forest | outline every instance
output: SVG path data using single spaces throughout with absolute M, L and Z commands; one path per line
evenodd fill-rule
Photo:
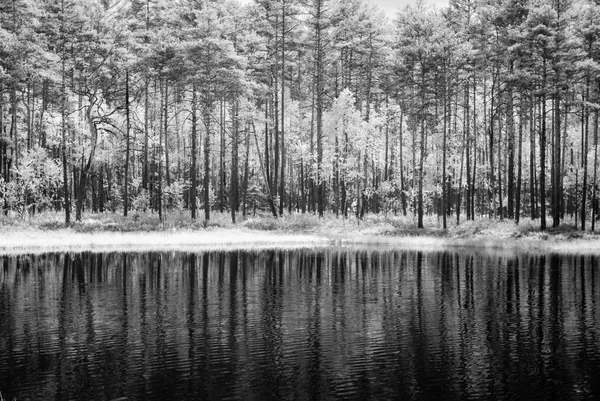
M 366 0 L 151 0 L 4 0 L 0 2 L 0 200 L 3 214 L 25 217 L 48 211 L 64 214 L 65 224 L 81 220 L 84 213 L 156 213 L 162 222 L 175 209 L 208 223 L 215 213 L 228 213 L 233 222 L 258 212 L 281 216 L 292 213 L 362 218 L 368 214 L 414 215 L 417 227 L 423 228 L 425 216 L 438 216 L 444 226 L 478 218 L 537 220 L 542 231 L 567 221 L 583 230 L 594 230 L 598 215 L 598 137 L 600 102 L 600 0 L 451 0 L 447 8 L 433 8 L 422 2 L 402 8 L 392 18 Z

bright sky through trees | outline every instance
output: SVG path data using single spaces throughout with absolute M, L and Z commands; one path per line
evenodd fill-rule
M 393 18 L 396 12 L 403 7 L 407 5 L 416 3 L 416 0 L 371 0 L 371 3 L 375 4 L 385 11 L 389 18 Z M 448 0 L 427 0 L 426 4 L 434 5 L 440 7 L 448 5 Z
M 398 10 L 407 5 L 416 3 L 416 0 L 369 0 L 374 4 L 378 5 L 382 10 L 384 10 L 389 18 L 393 18 Z M 448 6 L 448 0 L 426 0 L 426 4 L 434 5 L 438 7 Z M 248 3 L 253 0 L 239 0 L 243 3 Z

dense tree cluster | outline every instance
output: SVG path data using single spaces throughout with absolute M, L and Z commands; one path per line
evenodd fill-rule
M 600 81 L 600 4 L 591 0 L 452 0 L 447 8 L 435 11 L 422 3 L 399 10 L 393 21 L 366 0 L 254 0 L 246 5 L 233 0 L 8 0 L 0 3 L 0 195 L 4 212 L 33 213 L 46 209 L 63 210 L 68 224 L 73 209 L 78 220 L 84 211 L 154 211 L 164 218 L 166 209 L 188 209 L 194 219 L 201 208 L 207 222 L 215 209 L 235 216 L 263 209 L 276 216 L 292 212 L 362 216 L 366 213 L 415 213 L 420 228 L 425 214 L 438 214 L 446 227 L 449 216 L 457 220 L 486 216 L 519 220 L 522 215 L 539 220 L 543 230 L 549 217 L 555 227 L 567 216 L 583 229 L 598 218 L 598 141 Z

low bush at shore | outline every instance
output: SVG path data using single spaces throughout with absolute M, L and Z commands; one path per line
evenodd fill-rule
M 279 231 L 290 233 L 328 234 L 349 236 L 354 235 L 415 237 L 425 236 L 431 237 L 462 239 L 485 237 L 505 239 L 510 238 L 528 238 L 542 240 L 550 238 L 573 239 L 587 239 L 600 238 L 598 234 L 588 231 L 584 232 L 577 229 L 573 222 L 567 221 L 557 228 L 540 231 L 539 221 L 524 219 L 518 225 L 512 220 L 497 220 L 481 218 L 474 221 L 463 221 L 458 224 L 453 219 L 446 230 L 442 229 L 441 222 L 436 216 L 428 216 L 425 220 L 425 229 L 416 228 L 416 219 L 411 215 L 368 215 L 361 219 L 351 216 L 346 218 L 329 214 L 322 218 L 311 213 L 303 214 L 287 214 L 278 218 L 264 214 L 238 216 L 238 222 L 233 224 L 228 213 L 213 213 L 208 223 L 202 218 L 191 220 L 189 213 L 169 212 L 161 222 L 156 213 L 130 213 L 127 217 L 109 212 L 104 213 L 85 213 L 81 221 L 74 221 L 67 227 L 64 222 L 64 215 L 56 213 L 41 213 L 25 220 L 12 215 L 2 216 L 0 220 L 0 229 L 7 231 L 14 230 L 27 231 L 31 230 L 52 231 L 68 228 L 78 233 L 115 232 L 154 232 L 217 229 L 240 229 L 256 231 Z

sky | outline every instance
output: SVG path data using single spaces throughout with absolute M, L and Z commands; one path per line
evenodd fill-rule
M 372 4 L 378 5 L 381 9 L 385 11 L 389 18 L 393 18 L 397 10 L 402 8 L 406 5 L 416 3 L 416 0 L 370 0 Z M 448 6 L 448 0 L 426 0 L 425 3 L 429 5 L 442 6 Z
M 394 18 L 397 10 L 402 8 L 406 5 L 416 3 L 416 0 L 368 0 L 373 4 L 378 5 L 381 9 L 385 11 L 389 18 Z M 448 6 L 448 0 L 425 0 L 426 4 L 430 5 L 441 6 Z M 243 3 L 247 3 L 252 0 L 239 0 Z

